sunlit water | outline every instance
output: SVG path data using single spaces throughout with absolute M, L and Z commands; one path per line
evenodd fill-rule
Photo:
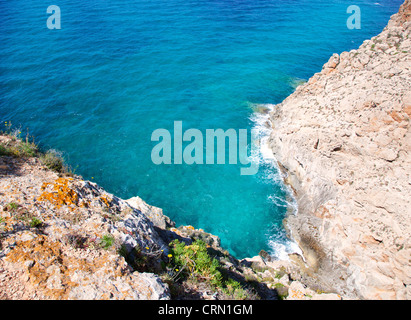
M 174 121 L 183 121 L 183 129 L 260 129 L 261 138 L 268 133 L 264 126 L 267 118 L 254 112 L 266 104 L 277 104 L 294 90 L 296 85 L 319 71 L 331 54 L 356 48 L 366 39 L 379 33 L 402 1 L 366 1 L 276 0 L 174 0 L 46 1 L 0 0 L 0 121 L 9 121 L 30 131 L 43 146 L 61 150 L 72 167 L 86 179 L 92 179 L 109 191 L 123 198 L 138 195 L 152 205 L 158 206 L 179 225 L 189 224 L 220 236 L 222 245 L 237 257 L 254 256 L 263 248 L 278 257 L 294 249 L 284 236 L 282 222 L 291 201 L 269 156 L 253 155 L 260 164 L 259 173 L 253 176 L 240 176 L 241 165 L 154 165 L 151 160 L 151 151 L 156 143 L 151 141 L 151 133 L 158 128 L 173 130 Z M 348 30 L 346 9 L 351 3 L 361 7 L 361 30 Z M 51 3 L 61 8 L 61 30 L 49 30 L 46 26 L 48 15 L 45 10 Z

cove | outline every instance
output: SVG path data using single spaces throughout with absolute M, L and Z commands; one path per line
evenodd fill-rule
M 379 33 L 403 1 L 356 1 L 361 10 L 361 29 L 347 29 L 349 1 L 296 0 L 226 1 L 161 0 L 59 1 L 55 3 L 61 10 L 61 30 L 47 29 L 47 9 L 50 3 L 44 0 L 34 1 L 15 0 L 0 2 L 0 121 L 10 121 L 24 130 L 28 128 L 42 146 L 61 150 L 70 165 L 86 179 L 92 179 L 108 191 L 124 199 L 139 196 L 151 205 L 159 207 L 178 225 L 192 225 L 219 236 L 223 247 L 238 258 L 254 256 L 262 249 L 277 257 L 285 257 L 292 249 L 281 223 L 288 212 L 293 210 L 292 202 L 273 161 L 257 153 L 248 153 L 260 167 L 256 175 L 240 175 L 243 164 L 205 165 L 156 165 L 151 161 L 152 146 L 151 133 L 161 127 L 174 134 L 174 121 L 182 121 L 187 128 L 195 128 L 203 132 L 210 128 L 256 130 L 267 135 L 266 117 L 260 112 L 268 104 L 280 103 L 301 83 L 319 71 L 332 54 L 357 48 L 363 41 Z

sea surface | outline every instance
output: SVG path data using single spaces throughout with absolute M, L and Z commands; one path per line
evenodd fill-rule
M 238 258 L 254 256 L 262 249 L 281 259 L 297 248 L 286 238 L 281 222 L 288 211 L 297 212 L 269 153 L 251 154 L 250 158 L 259 163 L 259 173 L 251 176 L 240 175 L 241 164 L 199 165 L 178 164 L 156 165 L 151 161 L 151 151 L 157 143 L 150 140 L 153 131 L 162 127 L 173 133 L 174 121 L 183 121 L 183 131 L 195 127 L 203 132 L 207 129 L 258 129 L 262 140 L 269 132 L 265 126 L 267 117 L 257 112 L 280 102 L 295 90 L 297 85 L 307 80 L 322 67 L 332 54 L 357 48 L 365 40 L 380 33 L 393 13 L 398 11 L 402 0 L 357 1 L 327 0 L 118 0 L 52 1 L 0 0 L 0 122 L 10 121 L 25 134 L 27 129 L 43 147 L 61 150 L 76 173 L 101 185 L 108 191 L 126 199 L 138 195 L 151 205 L 158 206 L 179 225 L 192 225 L 219 236 L 223 246 Z M 56 4 L 61 10 L 61 29 L 47 29 L 47 7 Z M 348 29 L 346 23 L 349 16 L 346 11 L 349 5 L 357 5 L 361 10 L 361 29 Z

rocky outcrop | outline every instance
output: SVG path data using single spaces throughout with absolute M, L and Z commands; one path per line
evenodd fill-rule
M 272 261 L 267 254 L 239 261 L 221 248 L 219 238 L 192 226 L 178 227 L 157 208 L 149 205 L 138 197 L 124 200 L 112 195 L 96 184 L 76 176 L 58 174 L 48 169 L 34 156 L 19 158 L 25 148 L 7 152 L 7 147 L 21 143 L 9 135 L 0 135 L 0 299 L 171 299 L 170 286 L 160 277 L 161 262 L 168 261 L 168 242 L 177 239 L 188 244 L 195 239 L 202 240 L 231 278 L 254 289 L 251 298 L 276 299 L 339 299 L 343 298 L 411 299 L 410 195 L 411 191 L 411 135 L 410 128 L 411 106 L 410 12 L 411 0 L 407 0 L 380 35 L 364 43 L 358 50 L 333 55 L 323 69 L 283 102 L 275 107 L 271 117 L 273 128 L 270 145 L 296 196 L 299 207 L 298 214 L 288 216 L 286 225 L 303 251 L 304 259 L 296 254 L 290 255 L 290 261 Z M 228 297 L 220 289 L 207 287 L 202 283 L 194 283 L 177 293 L 179 298 L 188 298 L 213 299 Z M 151 264 L 147 267 L 147 257 Z
M 148 205 L 139 197 L 123 200 L 107 192 L 97 184 L 71 174 L 57 173 L 46 167 L 40 155 L 13 153 L 6 150 L 24 150 L 24 142 L 10 135 L 0 135 L 0 299 L 79 299 L 83 300 L 118 299 L 274 299 L 341 299 L 340 296 L 326 293 L 317 286 L 309 288 L 302 283 L 299 266 L 287 261 L 272 261 L 267 253 L 262 252 L 260 256 L 239 261 L 220 246 L 220 239 L 216 236 L 190 226 L 175 227 L 175 223 L 163 214 L 161 209 Z M 211 257 L 217 259 L 220 268 L 230 279 L 238 282 L 243 287 L 212 287 L 205 279 L 193 277 L 182 282 L 172 262 L 169 244 L 175 240 L 191 246 L 195 240 L 201 240 Z
M 320 72 L 316 74 L 306 83 L 298 87 L 294 93 L 273 109 L 271 120 L 273 129 L 269 142 L 274 154 L 287 176 L 286 180 L 293 187 L 299 207 L 298 215 L 289 217 L 286 224 L 303 251 L 305 259 L 311 271 L 308 277 L 320 282 L 330 289 L 351 297 L 370 299 L 411 299 L 411 293 L 411 208 L 411 90 L 411 38 L 411 1 L 407 0 L 389 22 L 381 34 L 363 43 L 358 50 L 333 55 Z
M 21 159 L 10 157 L 0 157 L 0 188 L 1 192 L 0 205 L 1 218 L 0 277 L 0 299 L 170 299 L 169 288 L 155 274 L 133 270 L 124 259 L 138 247 L 152 252 L 164 250 L 168 248 L 154 229 L 154 225 L 146 215 L 123 200 L 108 193 L 96 184 L 77 177 L 60 176 L 44 167 L 37 158 Z M 2 143 L 6 143 L 10 137 L 1 136 Z

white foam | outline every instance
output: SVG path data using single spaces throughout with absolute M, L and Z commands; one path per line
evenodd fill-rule
M 268 243 L 271 250 L 270 250 L 269 254 L 274 258 L 280 260 L 289 260 L 288 254 L 296 253 L 302 255 L 302 251 L 301 250 L 296 243 L 290 240 L 283 229 L 277 226 L 274 226 L 271 231 L 271 235 L 269 235 L 269 239 Z
M 250 158 L 254 161 L 260 164 L 263 163 L 269 167 L 268 171 L 265 178 L 269 179 L 282 186 L 287 195 L 287 199 L 283 199 L 275 195 L 271 195 L 267 198 L 277 206 L 289 208 L 291 214 L 297 214 L 298 210 L 297 202 L 296 201 L 289 186 L 285 185 L 283 182 L 284 177 L 282 175 L 274 155 L 269 145 L 269 139 L 271 132 L 271 127 L 270 114 L 274 107 L 272 104 L 256 104 L 252 106 L 254 110 L 263 110 L 266 112 L 255 112 L 250 116 L 250 120 L 255 124 L 252 129 L 257 135 L 259 146 L 258 151 L 253 153 Z M 275 225 L 272 228 L 267 236 L 270 249 L 269 253 L 273 258 L 281 260 L 289 260 L 288 255 L 294 253 L 302 254 L 301 250 L 296 243 L 288 238 L 284 229 Z
M 268 144 L 268 141 L 269 137 L 267 136 L 268 137 L 263 137 L 261 140 L 260 151 L 263 158 L 269 160 L 275 160 L 274 154 Z
M 270 195 L 268 198 L 269 200 L 277 206 L 282 207 L 287 207 L 289 206 L 289 202 L 279 197 L 274 195 Z

